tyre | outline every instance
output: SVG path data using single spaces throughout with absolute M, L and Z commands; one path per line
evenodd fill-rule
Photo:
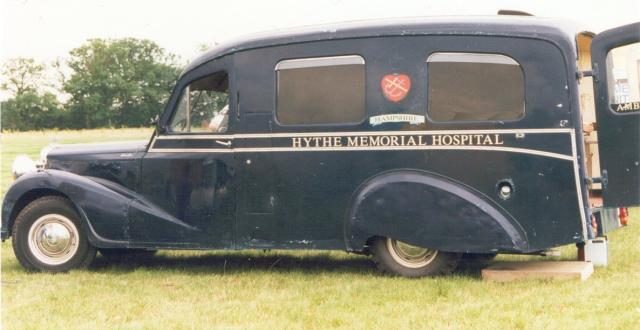
M 397 275 L 407 277 L 420 277 L 442 275 L 449 274 L 456 269 L 460 254 L 456 253 L 451 253 L 414 246 L 394 239 L 381 237 L 373 240 L 371 247 L 371 253 L 374 261 L 380 270 L 391 275 Z
M 158 250 L 133 249 L 121 248 L 114 248 L 112 249 L 98 249 L 98 250 L 102 256 L 110 261 L 115 261 L 137 259 L 147 259 L 152 257 Z
M 65 272 L 74 268 L 86 268 L 94 260 L 96 253 L 96 249 L 90 245 L 85 234 L 81 228 L 81 220 L 74 207 L 68 199 L 58 196 L 47 196 L 35 200 L 26 206 L 17 216 L 13 226 L 13 233 L 12 246 L 17 259 L 23 267 L 30 271 Z

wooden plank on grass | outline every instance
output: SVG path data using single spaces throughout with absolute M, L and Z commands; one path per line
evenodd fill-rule
M 593 266 L 591 262 L 575 261 L 527 261 L 525 262 L 502 262 L 496 263 L 482 270 L 482 275 L 483 279 L 493 281 L 504 282 L 527 279 L 575 279 L 586 280 L 594 271 Z

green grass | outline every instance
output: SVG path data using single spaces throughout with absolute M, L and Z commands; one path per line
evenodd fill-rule
M 629 226 L 610 234 L 610 266 L 598 269 L 588 281 L 524 281 L 505 284 L 482 282 L 478 269 L 467 269 L 448 277 L 414 280 L 381 276 L 368 258 L 339 252 L 181 252 L 163 251 L 148 261 L 109 262 L 99 256 L 91 269 L 73 271 L 67 274 L 26 273 L 15 260 L 10 240 L 1 244 L 2 324 L 3 329 L 22 328 L 290 328 L 513 328 L 524 329 L 553 328 L 601 328 L 638 329 L 640 322 L 640 211 L 635 209 Z M 18 152 L 37 157 L 40 148 L 56 139 L 58 143 L 66 143 L 148 138 L 150 131 L 132 129 L 3 134 L 2 139 L 1 189 L 5 192 L 11 180 L 10 163 Z M 561 248 L 561 259 L 572 260 L 576 257 L 575 247 Z M 530 256 L 499 256 L 499 260 L 544 259 Z

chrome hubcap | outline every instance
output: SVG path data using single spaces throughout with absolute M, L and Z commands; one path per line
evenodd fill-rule
M 412 245 L 392 239 L 387 238 L 387 247 L 390 254 L 394 260 L 403 266 L 410 268 L 421 268 L 431 263 L 437 255 L 438 251 L 436 250 L 424 248 Z
M 28 240 L 29 247 L 31 252 L 40 262 L 51 265 L 57 265 L 62 264 L 68 261 L 74 256 L 78 249 L 78 232 L 74 223 L 66 217 L 58 214 L 48 214 L 39 218 L 34 222 L 29 231 Z

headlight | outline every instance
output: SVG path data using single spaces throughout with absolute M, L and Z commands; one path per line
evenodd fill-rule
M 40 158 L 35 164 L 37 168 L 42 169 L 45 167 L 47 160 L 48 153 L 56 147 L 56 145 L 55 144 L 51 144 L 41 149 L 40 154 Z
M 41 149 L 40 154 L 40 162 L 45 163 L 47 158 L 48 153 L 56 146 L 51 144 Z
M 24 174 L 32 171 L 36 171 L 36 166 L 34 161 L 30 159 L 27 155 L 21 154 L 16 157 L 12 165 L 12 171 L 14 178 L 18 178 L 20 176 L 24 175 Z

